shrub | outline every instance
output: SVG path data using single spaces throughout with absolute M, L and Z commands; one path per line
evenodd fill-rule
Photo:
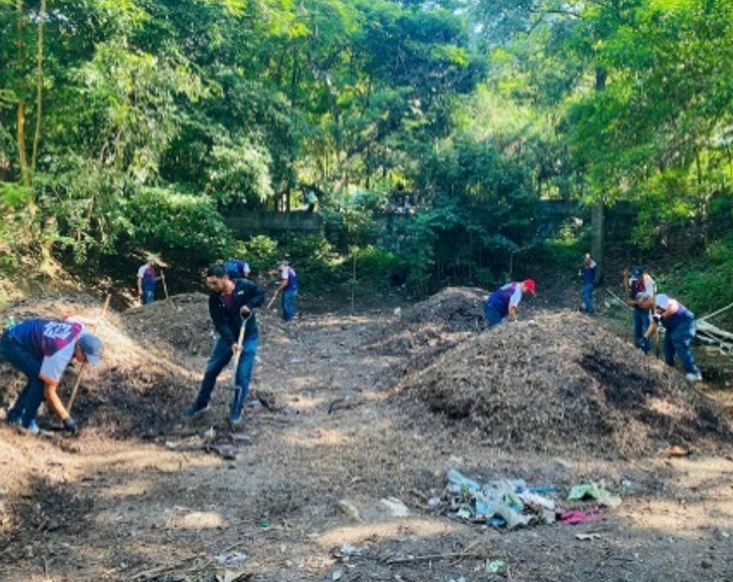
M 135 243 L 153 249 L 171 249 L 186 251 L 193 261 L 210 262 L 215 261 L 234 246 L 231 234 L 211 202 L 205 197 L 178 193 L 170 190 L 158 188 L 145 188 L 127 204 L 126 211 L 134 230 L 132 238 Z

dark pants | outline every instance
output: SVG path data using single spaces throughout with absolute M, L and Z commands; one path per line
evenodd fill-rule
M 494 306 L 487 302 L 483 305 L 484 314 L 488 323 L 488 327 L 491 328 L 501 323 L 503 316 L 499 312 Z
M 648 329 L 651 322 L 651 317 L 648 309 L 641 309 L 637 307 L 633 307 L 633 324 L 634 344 L 646 354 L 650 353 L 651 345 L 651 340 L 643 336 Z
M 694 320 L 677 325 L 673 330 L 665 332 L 664 345 L 664 355 L 665 361 L 669 366 L 674 366 L 675 359 L 675 355 L 679 356 L 682 362 L 685 373 L 696 374 L 700 373 L 691 350 L 690 344 L 696 333 L 696 324 Z
M 42 360 L 26 349 L 14 339 L 7 329 L 0 339 L 0 355 L 16 369 L 23 373 L 27 378 L 27 383 L 18 396 L 13 406 L 7 413 L 7 421 L 12 422 L 21 422 L 23 426 L 27 427 L 37 418 L 38 410 L 44 398 L 44 384 L 39 376 L 42 364 Z
M 146 305 L 150 304 L 154 302 L 155 293 L 155 289 L 142 289 L 142 305 Z
M 587 283 L 583 285 L 582 294 L 583 300 L 585 304 L 585 309 L 587 313 L 594 313 L 593 293 L 594 289 L 594 283 Z
M 219 337 L 214 344 L 204 375 L 196 401 L 198 407 L 203 408 L 209 404 L 217 378 L 233 357 L 232 346 Z M 245 339 L 242 345 L 242 350 L 236 372 L 236 384 L 239 389 L 234 393 L 231 406 L 233 410 L 242 410 L 248 393 L 259 340 L 256 336 Z
M 293 320 L 295 313 L 295 298 L 297 295 L 297 290 L 285 290 L 282 294 L 281 300 L 282 310 L 282 317 L 284 321 L 288 322 Z

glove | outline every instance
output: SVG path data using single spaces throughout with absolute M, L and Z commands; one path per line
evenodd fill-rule
M 79 429 L 76 423 L 72 417 L 67 417 L 63 422 L 64 429 L 68 432 L 72 434 L 78 434 Z

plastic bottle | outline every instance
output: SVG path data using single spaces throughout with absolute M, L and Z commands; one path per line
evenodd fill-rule
M 16 324 L 15 318 L 12 314 L 11 316 L 9 316 L 6 322 L 5 328 L 8 329 L 13 328 Z

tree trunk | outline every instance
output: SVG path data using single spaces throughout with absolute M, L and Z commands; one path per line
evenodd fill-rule
M 603 201 L 599 201 L 591 207 L 591 253 L 594 259 L 599 264 L 596 268 L 596 282 L 600 283 L 604 274 L 604 257 L 603 257 L 605 242 L 605 205 Z
M 18 158 L 23 184 L 26 187 L 30 187 L 31 183 L 29 166 L 27 157 L 25 124 L 26 120 L 26 105 L 23 95 L 23 65 L 24 61 L 23 24 L 23 11 L 24 9 L 23 0 L 17 0 L 16 6 L 17 14 L 17 66 L 19 78 L 21 83 L 17 107 L 17 118 L 16 137 L 18 153 Z
M 594 259 L 598 264 L 596 271 L 596 283 L 601 283 L 604 273 L 604 259 L 605 235 L 605 202 L 603 196 L 594 203 L 591 209 L 591 253 Z M 602 67 L 596 68 L 596 79 L 595 88 L 596 92 L 600 92 L 604 91 L 606 87 L 607 75 L 606 70 Z
M 44 42 L 43 31 L 43 26 L 46 16 L 46 0 L 41 1 L 38 25 L 37 75 L 36 98 L 36 120 L 34 138 L 32 151 L 31 168 L 32 173 L 35 175 L 41 131 L 42 115 L 43 79 L 43 46 Z

